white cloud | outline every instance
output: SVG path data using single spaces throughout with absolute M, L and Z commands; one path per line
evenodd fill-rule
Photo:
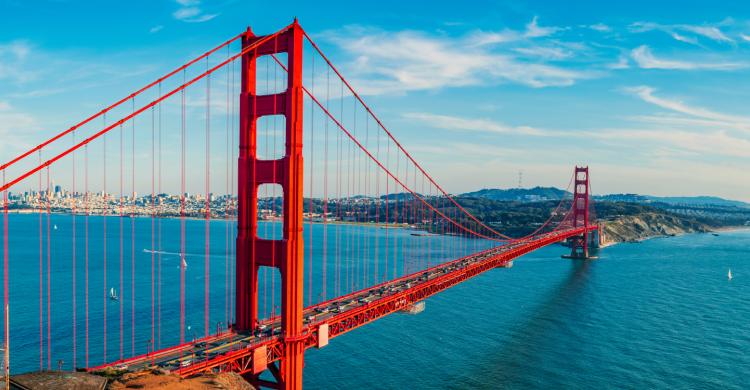
M 740 36 L 744 41 L 746 41 L 750 42 L 750 36 L 747 35 L 743 33 L 741 33 Z
M 0 80 L 8 80 L 15 83 L 24 83 L 34 79 L 36 77 L 35 73 L 26 66 L 25 61 L 32 52 L 32 47 L 28 42 L 20 40 L 7 43 L 0 43 Z
M 156 33 L 162 30 L 165 27 L 162 25 L 158 25 L 149 29 L 149 33 Z
M 631 57 L 641 68 L 648 69 L 663 69 L 686 70 L 733 70 L 746 67 L 746 64 L 723 62 L 724 63 L 690 62 L 677 60 L 661 59 L 656 57 L 648 46 L 643 45 L 636 48 L 631 51 Z
M 591 25 L 588 26 L 590 29 L 601 32 L 608 32 L 612 30 L 609 26 L 600 22 L 601 23 L 598 23 Z
M 533 47 L 523 47 L 512 49 L 517 52 L 531 57 L 535 57 L 544 59 L 555 60 L 560 60 L 572 57 L 573 53 L 570 51 L 555 47 L 531 46 Z
M 0 139 L 4 140 L 0 144 L 0 161 L 6 161 L 10 158 L 10 154 L 15 153 L 19 150 L 25 149 L 30 146 L 25 135 L 31 132 L 38 130 L 38 124 L 35 118 L 24 112 L 17 110 L 8 101 L 0 101 Z
M 730 38 L 728 37 L 716 27 L 704 26 L 681 25 L 677 28 L 681 28 L 686 31 L 692 32 L 699 35 L 709 38 L 715 41 L 726 42 L 735 42 Z
M 725 43 L 733 43 L 734 41 L 726 35 L 716 26 L 704 25 L 690 25 L 684 24 L 666 25 L 648 22 L 636 22 L 629 26 L 630 32 L 640 33 L 652 31 L 661 31 L 666 33 L 676 40 L 692 44 L 698 44 L 697 36 L 710 39 L 716 42 Z M 694 34 L 693 38 L 685 35 L 687 33 Z M 682 34 L 677 33 L 682 31 Z
M 491 85 L 506 82 L 517 83 L 533 87 L 568 86 L 579 80 L 598 76 L 595 72 L 585 72 L 543 63 L 544 55 L 555 57 L 567 56 L 564 50 L 548 50 L 541 47 L 521 48 L 526 55 L 542 55 L 532 62 L 521 59 L 517 51 L 487 44 L 505 41 L 500 35 L 511 36 L 511 32 L 499 33 L 475 32 L 462 37 L 434 36 L 425 33 L 412 31 L 389 32 L 359 27 L 348 27 L 343 30 L 331 31 L 321 34 L 324 39 L 336 45 L 352 58 L 345 71 L 361 93 L 368 94 L 401 93 L 410 91 L 481 85 Z
M 496 121 L 487 119 L 467 118 L 445 115 L 420 112 L 405 113 L 404 118 L 415 120 L 426 124 L 432 127 L 448 130 L 495 133 L 517 134 L 539 136 L 544 136 L 561 135 L 564 133 L 546 131 L 527 126 L 509 126 Z
M 186 8 L 181 8 L 174 12 L 173 15 L 176 19 L 183 20 L 194 17 L 200 14 L 201 10 L 199 8 L 195 7 L 188 7 Z
M 693 44 L 697 44 L 698 43 L 697 39 L 694 38 L 681 35 L 675 32 L 674 32 L 670 35 L 676 40 L 681 41 L 687 43 Z
M 732 136 L 723 131 L 693 132 L 678 130 L 661 129 L 649 130 L 635 129 L 605 130 L 589 134 L 590 137 L 621 143 L 626 142 L 641 142 L 646 141 L 650 147 L 656 147 L 659 143 L 673 146 L 692 153 L 694 158 L 696 154 L 705 155 L 716 155 L 732 157 L 750 158 L 750 141 Z
M 648 86 L 638 86 L 626 89 L 626 91 L 638 96 L 641 100 L 659 107 L 690 116 L 708 120 L 715 121 L 714 125 L 724 125 L 731 128 L 750 130 L 750 118 L 722 113 L 710 110 L 705 108 L 689 105 L 679 100 L 670 99 L 659 97 L 654 95 L 655 89 Z
M 206 14 L 199 6 L 201 2 L 200 0 L 175 0 L 181 7 L 172 14 L 174 18 L 181 21 L 191 23 L 196 23 L 205 22 L 213 19 L 219 15 L 217 14 Z
M 628 59 L 625 56 L 621 55 L 616 63 L 612 63 L 606 66 L 610 69 L 628 69 L 630 66 Z
M 542 27 L 538 25 L 538 18 L 536 15 L 529 24 L 526 25 L 526 30 L 524 34 L 525 37 L 532 38 L 543 37 L 551 35 L 563 29 L 562 28 L 556 27 Z

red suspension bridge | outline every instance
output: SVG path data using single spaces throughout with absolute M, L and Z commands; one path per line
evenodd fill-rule
M 418 310 L 427 298 L 493 268 L 510 266 L 515 258 L 553 243 L 568 242 L 572 258 L 586 259 L 599 236 L 591 205 L 588 167 L 576 167 L 566 194 L 544 223 L 533 226 L 524 237 L 509 237 L 470 213 L 412 157 L 312 39 L 296 22 L 273 34 L 258 37 L 249 29 L 0 166 L 3 176 L 3 257 L 6 364 L 11 357 L 16 371 L 65 367 L 95 370 L 107 368 L 135 370 L 158 366 L 187 377 L 206 372 L 235 371 L 256 385 L 273 388 L 301 388 L 305 349 L 325 347 L 331 339 L 393 313 Z

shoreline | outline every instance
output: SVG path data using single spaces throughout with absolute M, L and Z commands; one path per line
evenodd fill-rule
M 388 229 L 408 229 L 421 230 L 412 224 L 398 223 L 353 222 L 347 221 L 312 221 L 308 219 L 303 219 L 304 224 L 352 225 L 355 226 L 370 226 Z M 52 210 L 48 214 L 57 215 L 64 215 L 82 217 L 100 217 L 123 218 L 142 218 L 146 219 L 153 217 L 147 214 L 122 214 L 110 214 L 94 213 L 90 214 L 80 213 L 74 213 L 67 211 Z M 208 220 L 221 222 L 226 221 L 237 221 L 236 217 L 227 218 L 218 216 L 209 218 L 194 216 L 184 216 L 171 215 L 155 215 L 153 218 L 181 220 L 179 219 L 202 221 Z M 47 214 L 47 210 L 25 209 L 9 209 L 8 214 L 26 215 Z M 258 219 L 258 222 L 281 222 L 281 219 L 270 220 L 264 219 Z
M 696 234 L 704 235 L 707 234 L 717 234 L 720 232 L 724 233 L 729 232 L 745 231 L 750 232 L 750 226 L 727 226 L 713 229 L 713 230 L 702 232 L 682 232 L 677 234 L 665 235 L 654 235 L 634 240 L 614 241 L 610 241 L 603 244 L 598 248 L 602 249 L 619 244 L 638 244 L 649 240 L 658 239 L 665 239 L 675 237 L 679 237 L 687 235 Z

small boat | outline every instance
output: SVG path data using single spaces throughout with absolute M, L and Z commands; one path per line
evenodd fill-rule
M 713 236 L 719 236 L 719 234 L 717 233 L 712 233 Z
M 54 230 L 58 230 L 58 226 L 55 224 L 53 227 Z
M 183 268 L 187 268 L 187 264 L 183 256 L 182 261 L 182 266 Z
M 732 280 L 733 278 L 732 273 L 730 268 L 728 271 L 727 278 L 728 276 L 728 280 Z
M 116 291 L 115 290 L 113 286 L 110 290 L 109 299 L 111 300 L 118 301 L 119 299 L 119 298 Z

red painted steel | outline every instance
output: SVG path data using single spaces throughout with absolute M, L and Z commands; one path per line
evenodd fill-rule
M 317 307 L 325 305 L 331 306 L 336 302 L 350 301 L 354 297 L 378 289 L 388 290 L 388 287 L 410 280 L 417 280 L 411 287 L 394 293 L 355 308 L 337 314 L 323 321 L 308 324 L 301 333 L 300 339 L 305 349 L 317 347 L 320 341 L 318 333 L 322 325 L 327 325 L 327 336 L 329 340 L 388 315 L 399 311 L 414 303 L 422 301 L 449 288 L 502 265 L 539 248 L 596 230 L 598 226 L 590 225 L 586 227 L 581 227 L 543 234 L 533 238 L 484 251 L 405 276 L 401 278 L 362 290 L 306 309 L 310 313 Z M 212 359 L 205 360 L 177 370 L 178 375 L 188 377 L 207 372 L 233 371 L 245 375 L 253 370 L 253 356 L 260 347 L 266 350 L 265 360 L 268 365 L 276 361 L 283 361 L 285 340 L 281 337 L 275 337 L 244 348 L 219 355 Z M 421 276 L 427 273 L 435 273 L 445 270 L 443 275 L 424 281 L 417 281 Z
M 188 81 L 183 74 L 183 84 L 162 96 L 160 81 L 177 73 L 178 69 L 92 117 L 105 116 L 108 110 L 158 84 L 160 97 L 138 109 L 134 105 L 131 113 L 77 143 L 42 163 L 41 148 L 76 130 L 79 124 L 6 164 L 0 170 L 39 150 L 39 163 L 6 183 L 3 169 L 4 221 L 7 225 L 7 190 L 25 178 L 38 172 L 41 193 L 41 170 L 47 168 L 47 366 L 51 363 L 50 306 L 50 237 L 49 166 L 80 148 L 102 136 L 106 151 L 106 133 L 152 108 L 151 143 L 151 337 L 147 354 L 122 360 L 122 308 L 120 316 L 120 360 L 90 370 L 126 363 L 136 363 L 187 352 L 203 342 L 234 343 L 234 337 L 245 337 L 239 349 L 191 362 L 176 370 L 183 377 L 203 372 L 232 371 L 242 374 L 256 385 L 287 389 L 301 389 L 305 349 L 326 346 L 329 340 L 383 317 L 402 310 L 491 269 L 509 264 L 513 259 L 552 243 L 570 239 L 573 258 L 588 258 L 590 236 L 599 228 L 590 222 L 590 184 L 588 167 L 575 167 L 573 179 L 573 201 L 569 212 L 554 231 L 549 226 L 568 201 L 563 199 L 544 224 L 526 237 L 510 240 L 469 214 L 427 174 L 396 140 L 296 21 L 275 34 L 258 37 L 249 29 L 241 35 L 242 51 L 210 68 Z M 182 92 L 181 256 L 185 256 L 184 210 L 185 204 L 185 88 L 206 77 L 205 256 L 204 338 L 185 343 L 182 328 L 180 345 L 159 351 L 155 345 L 154 225 L 155 211 L 154 107 L 169 97 Z M 376 192 L 380 193 L 380 173 L 385 173 L 385 238 L 388 243 L 389 224 L 409 224 L 408 215 L 433 224 L 442 240 L 437 244 L 424 243 L 426 254 L 415 261 L 428 267 L 416 272 L 397 261 L 407 242 L 396 237 L 379 256 L 375 245 L 374 285 L 353 292 L 359 273 L 368 281 L 368 244 L 358 245 L 355 261 L 335 253 L 334 287 L 337 297 L 305 308 L 303 302 L 304 261 L 303 252 L 303 99 L 306 95 L 326 118 L 326 164 L 328 143 L 328 119 L 337 129 L 335 183 L 337 219 L 353 212 L 340 202 L 353 196 L 354 186 L 352 176 L 361 157 L 378 171 Z M 238 234 L 236 244 L 236 321 L 232 331 L 209 336 L 209 310 L 210 128 L 210 74 L 241 57 L 241 74 L 238 175 Z M 324 105 L 302 82 L 303 45 L 306 38 L 342 82 L 340 118 L 332 114 L 326 94 Z M 258 188 L 265 183 L 282 187 L 283 203 L 281 240 L 258 238 Z M 285 156 L 275 160 L 261 160 L 257 150 L 258 119 L 272 114 L 285 116 Z M 356 135 L 356 119 L 350 129 L 344 126 L 344 85 L 370 116 L 386 135 L 382 151 L 378 135 L 376 152 L 367 135 L 363 141 Z M 258 279 L 260 267 L 272 268 L 281 274 L 281 314 L 272 309 L 270 318 L 259 319 Z M 273 94 L 257 95 L 256 64 L 259 57 L 270 55 L 287 73 L 287 90 Z M 477 239 L 473 244 L 475 253 L 441 264 L 430 255 L 431 249 L 444 253 L 468 252 L 472 247 L 468 239 L 456 244 L 445 238 L 452 234 L 467 238 L 484 238 L 505 244 L 479 252 Z M 86 217 L 86 359 L 88 363 L 88 158 L 85 154 Z M 40 366 L 42 362 L 42 209 L 40 205 Z M 134 306 L 135 243 L 131 240 L 131 291 Z M 341 242 L 341 226 L 336 226 L 335 246 L 350 249 L 355 240 Z M 131 313 L 131 350 L 135 354 L 135 306 Z M 389 203 L 390 190 L 411 194 L 412 203 L 397 196 Z M 5 302 L 7 311 L 7 226 L 5 230 Z M 360 149 L 353 166 L 342 167 L 344 157 L 349 162 L 356 148 Z M 122 292 L 122 236 L 120 232 L 120 288 Z M 258 338 L 256 331 L 271 325 L 271 332 Z M 324 186 L 324 208 L 328 207 L 327 176 Z M 215 52 L 217 48 L 186 64 L 182 69 Z M 120 169 L 120 212 L 122 216 L 122 165 Z M 422 190 L 418 192 L 417 171 L 422 173 Z M 267 370 L 276 382 L 259 378 Z M 277 53 L 286 53 L 286 63 L 279 61 Z M 181 327 L 184 323 L 184 301 L 181 302 Z M 131 217 L 131 239 L 135 236 L 134 221 Z M 105 273 L 104 311 L 107 306 Z M 106 322 L 103 349 L 106 357 Z M 405 275 L 397 278 L 401 264 Z M 181 269 L 182 285 L 184 289 L 184 265 Z M 135 200 L 135 176 L 131 183 Z M 161 179 L 161 160 L 159 156 L 159 183 Z M 133 145 L 135 149 L 135 128 L 133 123 Z M 131 159 L 131 168 L 135 173 L 135 162 Z M 378 269 L 381 259 L 385 269 Z M 366 178 L 365 194 L 370 183 Z
M 573 227 L 581 227 L 588 228 L 589 224 L 589 192 L 590 184 L 588 167 L 580 167 L 576 166 L 574 173 L 574 190 L 572 211 Z M 585 230 L 583 234 L 579 237 L 573 237 L 571 243 L 571 258 L 589 258 L 589 231 Z
M 254 332 L 258 324 L 258 273 L 261 267 L 277 268 L 281 275 L 282 304 L 281 308 L 282 330 L 285 341 L 279 373 L 279 387 L 286 389 L 301 389 L 304 347 L 299 339 L 303 321 L 303 205 L 303 170 L 302 147 L 303 126 L 302 55 L 303 32 L 296 20 L 290 28 L 276 35 L 273 39 L 258 45 L 242 57 L 242 86 L 240 98 L 240 147 L 238 167 L 238 225 L 236 277 L 237 290 L 236 329 Z M 260 239 L 257 235 L 257 215 L 258 187 L 263 184 L 279 184 L 283 192 L 283 238 L 279 240 Z M 285 156 L 276 160 L 260 160 L 257 153 L 257 120 L 267 115 L 284 115 L 286 124 L 286 139 Z M 287 91 L 269 95 L 256 95 L 256 62 L 259 56 L 287 52 Z M 260 39 L 249 28 L 242 40 L 243 48 L 253 45 Z M 257 382 L 260 378 L 252 377 L 252 381 Z

